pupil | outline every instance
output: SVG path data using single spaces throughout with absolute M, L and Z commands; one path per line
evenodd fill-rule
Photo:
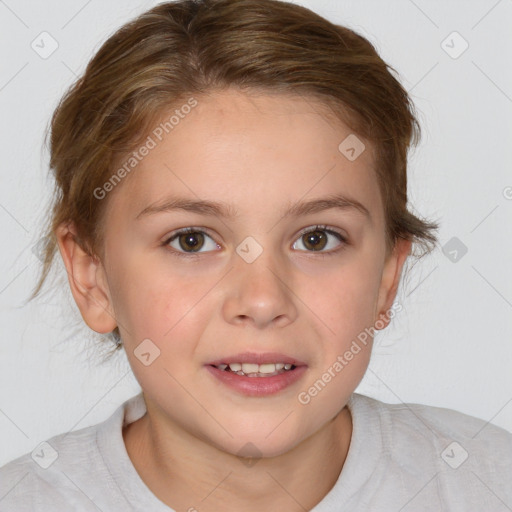
M 324 248 L 326 244 L 326 238 L 325 234 L 321 231 L 315 231 L 307 234 L 306 239 L 305 246 L 312 249 L 314 251 L 319 250 Z M 320 242 L 324 242 L 320 246 L 316 245 Z
M 194 252 L 201 248 L 202 242 L 202 238 L 204 238 L 201 233 L 188 233 L 180 236 L 180 244 L 183 249 L 190 249 Z

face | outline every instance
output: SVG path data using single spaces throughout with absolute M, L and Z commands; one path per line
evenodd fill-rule
M 126 179 L 109 195 L 105 222 L 105 246 L 104 273 L 108 296 L 134 373 L 143 390 L 152 419 L 162 427 L 183 431 L 224 451 L 237 454 L 250 442 L 266 457 L 285 453 L 320 429 L 338 414 L 360 381 L 369 363 L 371 339 L 348 361 L 343 357 L 362 331 L 375 324 L 396 271 L 393 261 L 386 259 L 383 208 L 373 164 L 371 144 L 352 162 L 337 148 L 352 133 L 344 124 L 327 119 L 316 102 L 286 95 L 247 95 L 233 90 L 197 98 L 198 103 L 161 142 L 154 136 L 155 145 Z

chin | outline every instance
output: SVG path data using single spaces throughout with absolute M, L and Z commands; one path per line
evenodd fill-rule
M 248 435 L 246 431 L 238 436 L 233 432 L 234 439 L 230 439 L 229 443 L 223 443 L 217 447 L 226 452 L 239 457 L 251 459 L 270 458 L 282 455 L 294 449 L 303 440 L 300 438 L 294 438 L 290 432 L 282 431 L 278 436 L 276 432 L 269 435 L 265 433 L 263 435 L 261 430 L 253 436 Z

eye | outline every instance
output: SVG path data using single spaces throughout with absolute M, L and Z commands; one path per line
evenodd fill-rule
M 205 240 L 209 239 L 211 241 L 209 249 L 214 250 L 219 247 L 207 233 L 197 228 L 190 227 L 178 231 L 173 234 L 162 244 L 166 246 L 170 245 L 179 255 L 184 255 L 197 253 L 206 245 Z
M 306 229 L 301 232 L 298 241 L 293 245 L 293 249 L 297 243 L 302 243 L 302 244 L 307 252 L 319 252 L 326 253 L 322 255 L 331 255 L 336 253 L 346 245 L 347 241 L 345 237 L 340 233 L 332 229 L 326 229 L 326 226 L 320 225 L 314 226 L 316 227 Z M 336 247 L 334 240 L 329 240 L 330 238 L 334 238 L 338 240 L 340 247 L 333 250 L 323 251 L 324 248 L 332 249 L 333 242 Z
M 193 257 L 199 253 L 212 251 L 221 247 L 201 228 L 192 227 L 188 227 L 175 232 L 162 243 L 163 246 L 170 246 L 174 254 L 178 256 Z M 326 256 L 335 254 L 347 245 L 347 239 L 340 233 L 333 229 L 329 229 L 324 225 L 319 225 L 302 230 L 297 241 L 292 248 L 297 249 L 296 244 L 302 244 L 306 252 L 319 252 L 322 256 Z M 332 248 L 336 246 L 335 240 L 337 239 L 338 243 L 338 248 Z

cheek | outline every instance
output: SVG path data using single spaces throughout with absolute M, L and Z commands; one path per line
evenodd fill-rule
M 313 367 L 309 378 L 297 398 L 299 403 L 316 427 L 337 414 L 364 376 L 370 360 L 372 345 L 372 328 L 375 320 L 373 316 L 375 301 L 378 294 L 378 272 L 365 265 L 350 265 L 323 282 L 323 292 L 317 292 L 310 297 L 312 308 L 322 321 L 315 320 L 316 324 L 321 326 L 321 342 L 322 349 L 318 351 L 319 356 Z
M 190 377 L 191 365 L 193 361 L 197 343 L 203 329 L 201 318 L 209 318 L 198 299 L 202 294 L 190 287 L 184 287 L 182 282 L 178 278 L 169 282 L 145 280 L 139 275 L 136 280 L 130 281 L 129 285 L 125 283 L 123 289 L 121 331 L 127 356 L 136 379 L 142 388 L 161 395 L 163 401 L 170 400 L 174 403 L 181 403 L 184 399 L 179 383 L 187 381 Z M 192 410 L 190 414 L 198 413 Z
M 315 286 L 311 286 L 311 281 L 307 280 L 304 284 L 304 290 L 311 290 L 306 294 L 308 305 L 317 316 L 324 321 L 326 327 L 331 327 L 325 331 L 332 336 L 340 336 L 355 335 L 374 321 L 374 311 L 380 284 L 380 272 L 378 263 L 360 253 L 354 255 L 353 260 L 343 262 L 336 271 L 331 272 L 317 281 Z
M 186 350 L 191 353 L 194 348 L 194 343 L 182 344 L 176 343 L 177 340 L 198 340 L 203 327 L 200 321 L 211 317 L 204 310 L 209 301 L 202 299 L 212 284 L 201 279 L 187 278 L 175 271 L 171 276 L 166 268 L 161 271 L 153 265 L 133 265 L 124 267 L 117 273 L 115 281 L 117 288 L 115 305 L 116 317 L 122 326 L 121 331 L 126 339 L 125 343 L 134 347 L 144 339 L 149 338 L 164 352 L 164 348 L 172 354 Z

